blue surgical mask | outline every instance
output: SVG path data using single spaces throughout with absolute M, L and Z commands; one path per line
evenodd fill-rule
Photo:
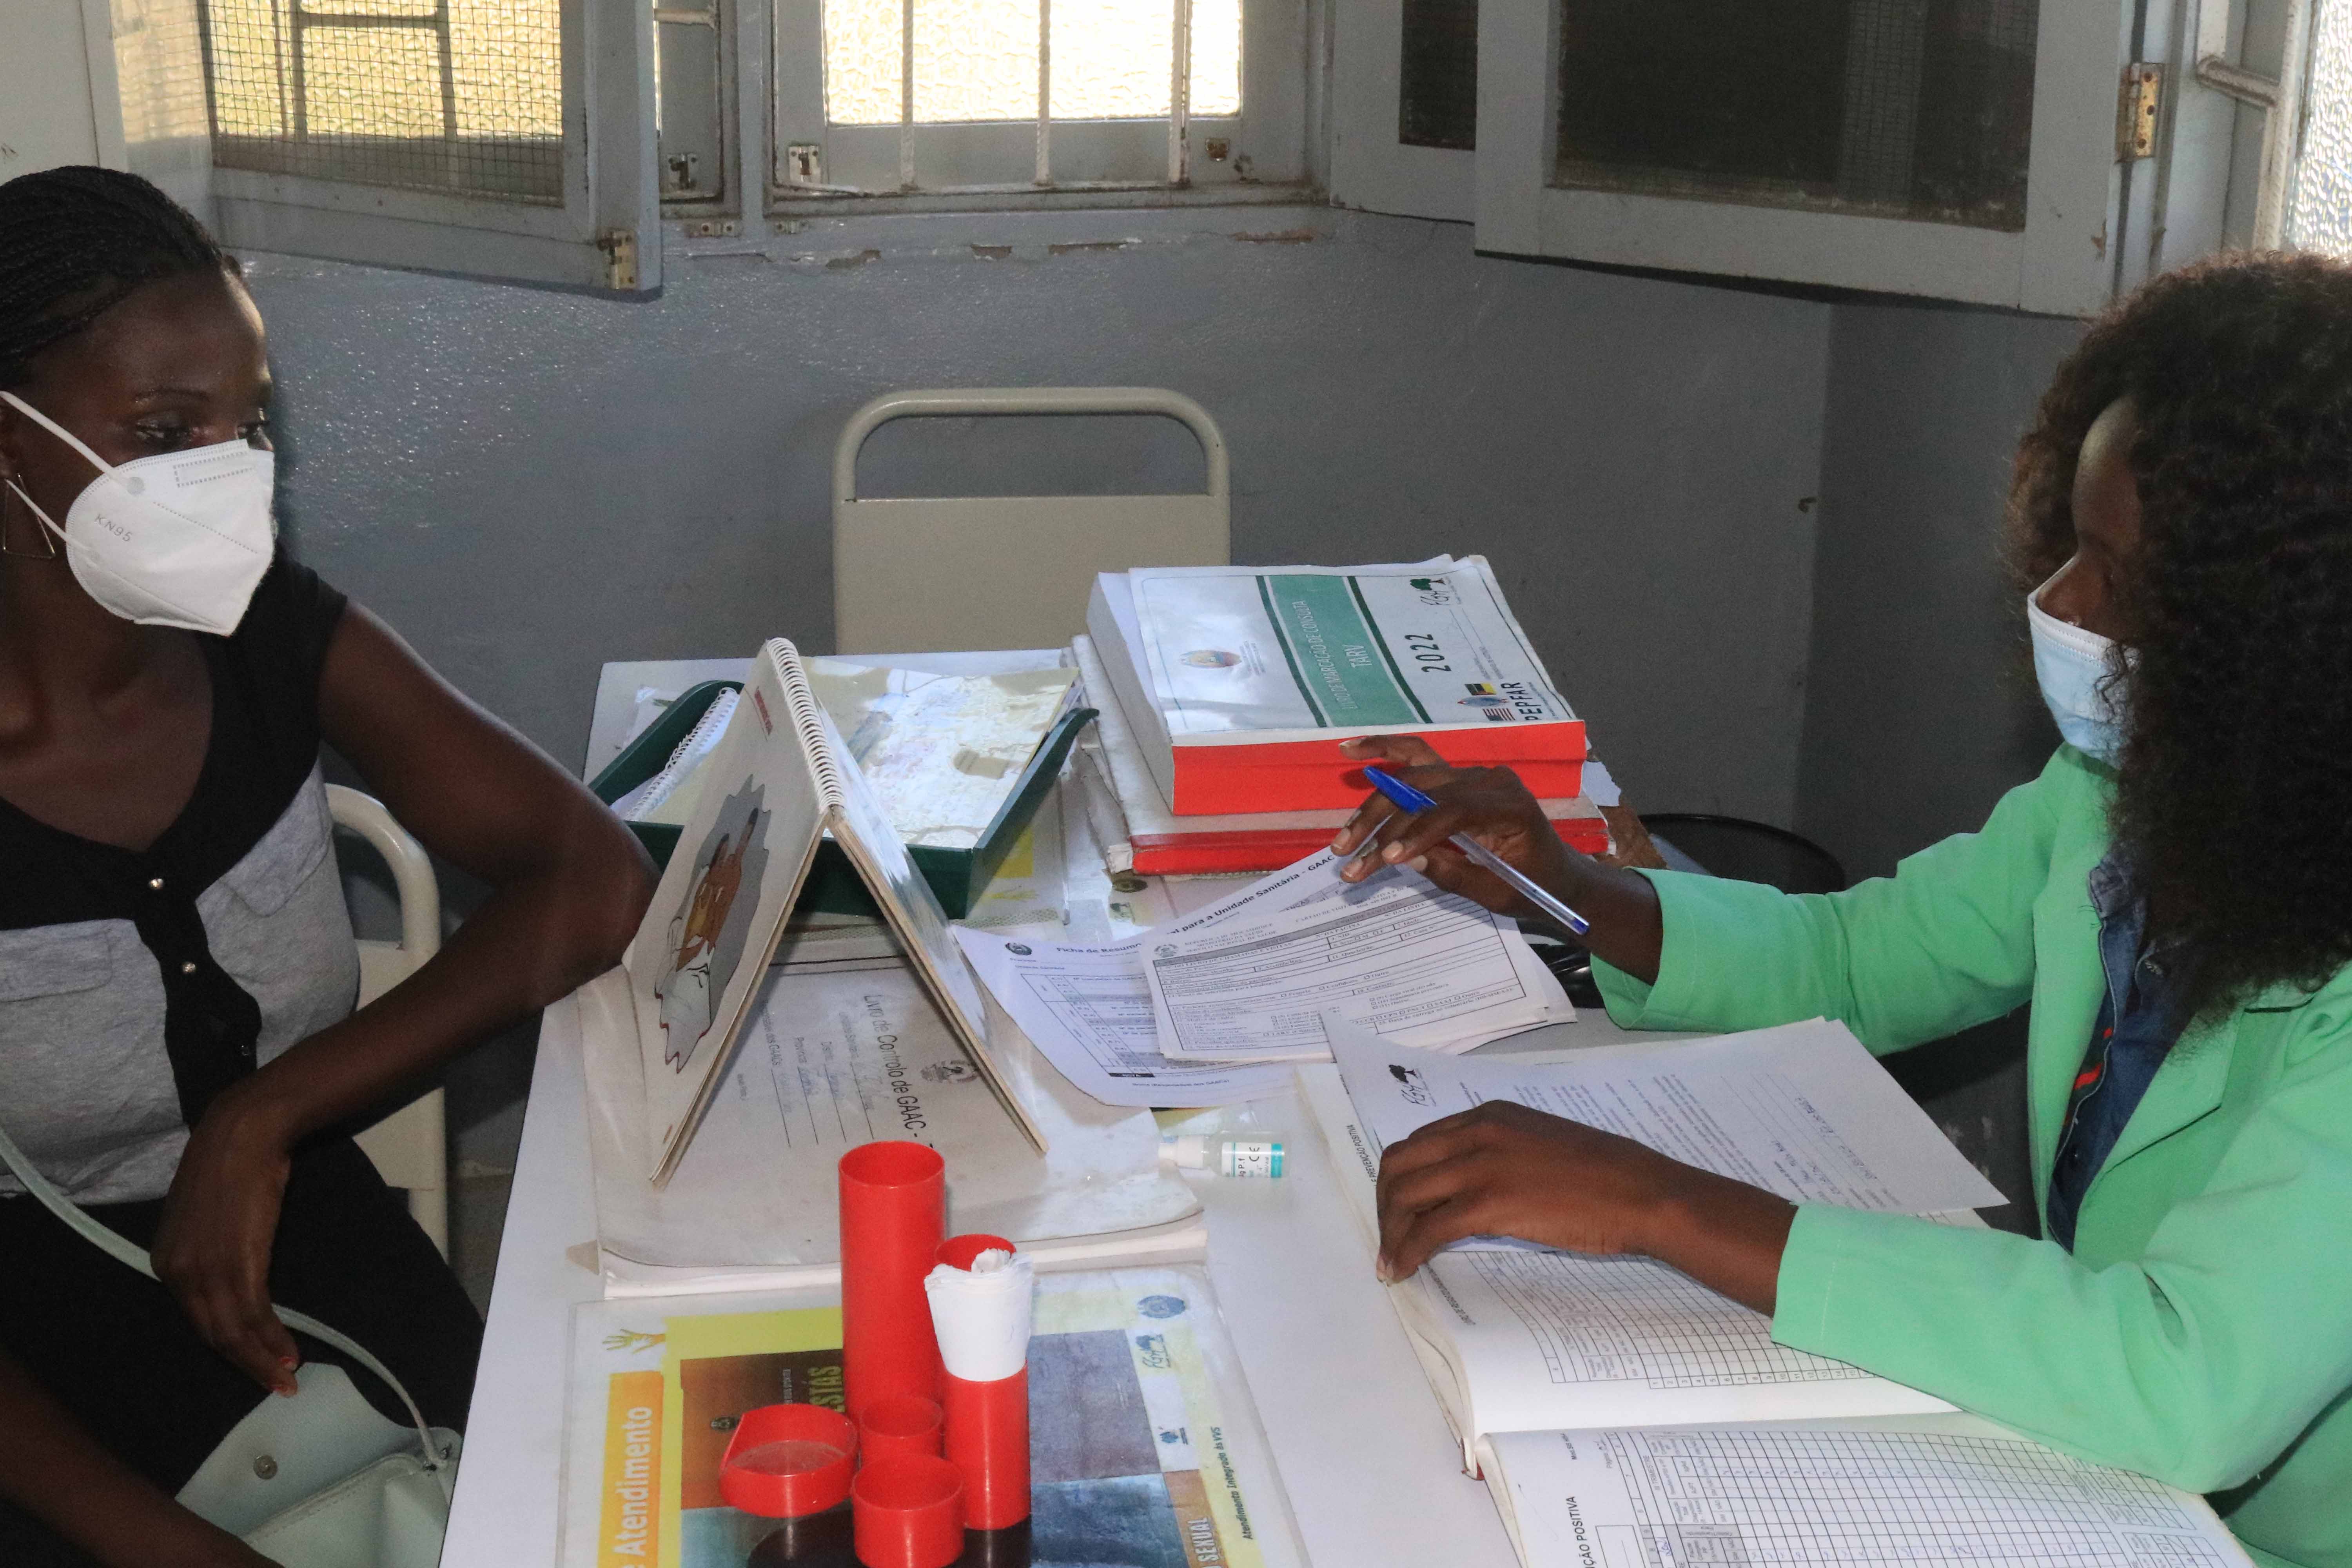
M 2063 739 L 2087 755 L 2112 767 L 2117 766 L 2123 746 L 2126 694 L 2120 679 L 2114 679 L 2113 642 L 2106 637 L 2049 615 L 2037 603 L 2049 583 L 2028 596 L 2027 610 L 2036 675 L 2043 700 Z

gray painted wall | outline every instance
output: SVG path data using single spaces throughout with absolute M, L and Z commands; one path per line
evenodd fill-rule
M 2054 368 L 2081 333 L 2074 321 L 1916 305 L 1843 304 L 1833 310 L 1815 568 L 1811 673 L 1801 759 L 1799 828 L 1837 852 L 1855 877 L 1889 872 L 1899 857 L 1949 833 L 1976 826 L 2005 789 L 2034 774 L 2057 743 L 2024 658 L 2022 610 L 1996 555 L 2011 452 Z
M 1916 305 L 1842 304 L 1833 310 L 1814 582 L 1815 610 L 1799 784 L 1798 828 L 1833 850 L 1855 878 L 1889 873 L 1899 858 L 1946 836 L 1977 827 L 2003 791 L 2035 775 L 2057 743 L 2025 657 L 2022 611 L 1995 554 L 2011 454 L 2054 368 L 2082 331 L 2074 321 Z M 2012 1195 L 2027 1190 L 2020 1014 L 1891 1063 L 1958 1144 Z
M 1621 777 L 1642 804 L 1791 821 L 1796 809 L 1831 308 L 1815 302 L 1475 257 L 1467 227 L 1313 209 L 863 219 L 674 261 L 665 298 L 639 305 L 281 258 L 254 258 L 250 280 L 273 337 L 288 529 L 303 558 L 395 625 L 452 680 L 572 768 L 581 761 L 597 667 L 607 659 L 748 653 L 766 635 L 831 646 L 828 482 L 832 441 L 856 405 L 896 385 L 1165 384 L 1198 397 L 1222 424 L 1233 453 L 1234 555 L 1244 563 L 1350 562 L 1479 550 L 1501 568 L 1514 604 Z M 1171 426 L 1113 421 L 1007 432 L 949 421 L 892 426 L 869 446 L 863 483 L 875 493 L 954 493 L 962 476 L 999 493 L 1113 488 L 1130 464 L 1154 489 L 1197 483 L 1198 450 Z M 522 1037 L 470 1058 L 451 1079 L 460 1152 L 496 1164 L 510 1154 L 529 1053 Z
M 713 256 L 672 266 L 668 295 L 644 306 L 272 257 L 252 264 L 281 387 L 285 511 L 304 558 L 399 626 L 448 677 L 572 766 L 580 761 L 597 665 L 609 658 L 736 654 L 777 633 L 830 647 L 828 468 L 832 440 L 856 405 L 893 385 L 1158 384 L 1192 394 L 1220 420 L 1233 451 L 1234 555 L 1244 562 L 1339 562 L 1483 550 L 1505 571 L 1513 602 L 1626 781 L 1657 804 L 1788 819 L 1793 811 L 1811 576 L 1811 532 L 1830 319 L 1824 305 L 1474 257 L 1465 226 L 1301 209 L 1225 214 L 1045 215 L 1034 227 L 1132 244 L 992 261 L 971 254 L 971 218 L 874 219 L 854 232 L 779 239 L 776 256 Z M 1065 482 L 1072 442 L 899 426 L 869 446 L 866 482 L 883 493 L 944 489 L 950 464 L 969 459 L 984 489 L 1014 493 Z M 1198 474 L 1188 440 L 1116 436 L 1163 489 Z

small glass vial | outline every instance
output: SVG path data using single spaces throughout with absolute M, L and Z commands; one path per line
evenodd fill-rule
M 1242 1178 L 1278 1178 L 1283 1174 L 1284 1151 L 1281 1142 L 1260 1138 L 1234 1138 L 1202 1135 L 1166 1135 L 1161 1139 L 1163 1157 L 1186 1170 L 1213 1170 L 1222 1176 Z

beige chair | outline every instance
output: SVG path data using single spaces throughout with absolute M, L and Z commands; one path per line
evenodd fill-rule
M 358 942 L 361 969 L 359 1001 L 363 1005 L 414 973 L 437 952 L 440 939 L 440 909 L 437 884 L 425 851 L 374 797 L 343 786 L 328 785 L 327 793 L 333 823 L 370 842 L 392 872 L 400 907 L 402 934 L 399 942 L 362 940 Z M 406 1190 L 413 1215 L 446 1257 L 448 1250 L 448 1184 L 445 1093 L 436 1088 L 361 1133 L 357 1140 L 388 1184 Z
M 1219 565 L 1230 561 L 1229 464 L 1223 438 L 1201 405 L 1173 391 L 1150 388 L 1050 387 L 901 391 L 878 396 L 852 415 L 835 449 L 833 524 L 836 648 L 844 654 L 1058 647 L 1085 630 L 1085 609 L 1097 574 L 1143 565 Z M 1200 494 L 873 499 L 856 495 L 856 458 L 866 437 L 884 422 L 909 416 L 1076 415 L 1162 415 L 1185 424 L 1200 442 L 1207 461 L 1207 490 Z

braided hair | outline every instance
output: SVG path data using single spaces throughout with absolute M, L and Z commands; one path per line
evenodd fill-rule
M 32 360 L 45 349 L 79 331 L 144 283 L 190 273 L 235 268 L 234 263 L 195 218 L 152 184 L 136 175 L 97 167 L 73 166 L 37 171 L 0 184 L 0 388 L 19 385 L 28 377 Z

